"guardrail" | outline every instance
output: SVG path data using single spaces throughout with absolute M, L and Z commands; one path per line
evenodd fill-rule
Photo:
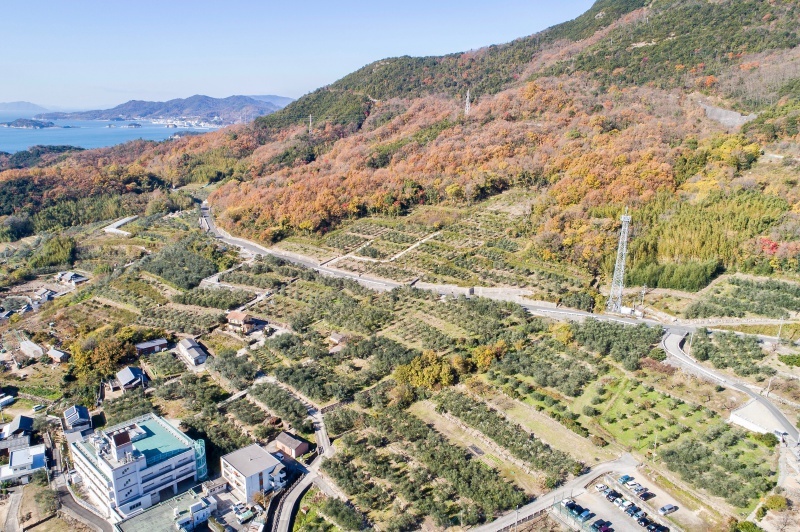
M 546 508 L 520 519 L 516 521 L 514 525 L 509 525 L 498 530 L 498 532 L 507 532 L 517 527 L 521 524 L 540 519 L 546 514 L 549 509 L 550 508 Z
M 68 481 L 66 484 L 67 489 L 75 502 L 80 506 L 89 511 L 98 517 L 104 520 L 108 519 L 108 516 L 103 514 L 96 508 L 92 505 L 85 501 L 76 494 Z

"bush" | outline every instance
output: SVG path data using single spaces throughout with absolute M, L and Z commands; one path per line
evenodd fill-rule
M 587 406 L 584 406 L 582 411 L 584 415 L 588 416 L 589 417 L 593 417 L 598 416 L 600 412 L 595 408 L 591 407 L 593 406 L 585 405 Z
M 764 506 L 769 510 L 776 511 L 782 511 L 788 508 L 788 502 L 785 496 L 774 494 L 767 496 L 764 502 Z
M 341 527 L 346 530 L 361 530 L 364 520 L 363 515 L 343 501 L 335 498 L 328 498 L 321 506 L 321 511 L 331 518 Z

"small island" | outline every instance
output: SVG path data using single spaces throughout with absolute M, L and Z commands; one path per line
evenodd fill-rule
M 141 124 L 137 123 L 133 122 L 135 123 L 130 123 L 122 127 L 131 128 L 141 128 L 142 126 Z
M 55 127 L 53 122 L 21 118 L 10 122 L 0 123 L 0 127 L 4 127 L 20 129 L 41 129 Z

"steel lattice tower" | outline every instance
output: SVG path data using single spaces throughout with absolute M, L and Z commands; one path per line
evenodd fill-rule
M 620 233 L 616 260 L 612 283 L 607 306 L 607 311 L 617 313 L 621 311 L 624 282 L 625 267 L 629 229 L 631 218 L 627 213 L 627 208 L 625 214 L 621 216 L 622 226 Z
M 465 116 L 469 115 L 471 109 L 470 98 L 470 92 L 469 88 L 466 95 L 465 108 Z

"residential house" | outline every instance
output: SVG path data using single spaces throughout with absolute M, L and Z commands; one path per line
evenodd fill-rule
M 240 311 L 232 311 L 227 314 L 228 329 L 237 332 L 244 334 L 248 334 L 256 328 L 255 321 L 251 316 L 244 312 Z
M 3 428 L 2 435 L 2 439 L 7 439 L 16 435 L 29 435 L 34 431 L 33 426 L 34 422 L 33 418 L 23 415 L 18 415 L 8 424 Z
M 10 456 L 9 464 L 4 466 L 0 467 L 0 482 L 11 481 L 17 481 L 26 485 L 29 482 L 34 472 L 38 470 L 46 467 L 45 445 L 41 444 L 32 447 L 28 447 L 11 451 Z
M 76 287 L 87 282 L 89 279 L 81 275 L 70 271 L 65 272 L 59 272 L 56 276 L 56 281 L 62 284 L 64 284 L 72 287 Z
M 273 455 L 256 443 L 225 455 L 221 459 L 222 477 L 226 479 L 231 487 L 231 491 L 243 504 L 253 504 L 253 496 L 258 492 L 266 492 L 284 487 L 286 483 L 286 471 L 284 465 Z
M 73 405 L 65 410 L 63 416 L 63 429 L 65 433 L 70 433 L 82 431 L 86 429 L 90 429 L 92 425 L 90 412 L 86 407 L 79 405 Z
M 19 343 L 19 348 L 22 353 L 28 357 L 37 359 L 41 357 L 44 353 L 43 349 L 39 346 L 33 342 L 29 340 L 24 340 Z
M 70 354 L 64 351 L 54 348 L 50 348 L 47 353 L 53 362 L 58 364 L 67 362 L 70 358 Z
M 123 391 L 127 391 L 141 386 L 145 388 L 147 380 L 147 376 L 141 368 L 129 366 L 128 365 L 116 374 L 116 380 Z
M 202 364 L 206 361 L 208 355 L 198 343 L 193 338 L 187 338 L 179 341 L 177 348 L 178 354 L 183 358 L 185 362 L 191 366 L 196 366 Z
M 295 459 L 307 453 L 309 449 L 309 444 L 304 440 L 284 431 L 278 435 L 275 441 L 278 449 Z
M 51 300 L 56 293 L 50 289 L 42 287 L 34 291 L 34 299 L 41 302 L 45 302 Z
M 167 349 L 168 343 L 166 339 L 162 338 L 135 344 L 137 355 L 141 356 L 163 351 Z
M 126 518 L 160 502 L 159 492 L 169 488 L 176 494 L 180 482 L 190 479 L 197 481 L 208 477 L 204 440 L 193 440 L 159 416 L 149 413 L 123 423 L 99 430 L 69 444 L 74 465 L 85 490 L 101 501 L 101 508 L 112 521 Z

